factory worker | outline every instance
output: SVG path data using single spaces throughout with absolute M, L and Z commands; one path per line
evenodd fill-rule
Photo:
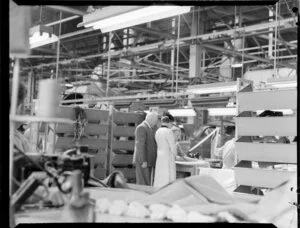
M 176 148 L 176 144 L 173 132 L 172 132 L 171 128 L 173 124 L 167 116 L 163 116 L 161 120 L 161 127 L 156 131 L 155 138 L 157 145 L 157 157 L 156 161 L 155 170 L 154 187 L 162 187 L 176 180 L 176 168 L 175 159 L 177 152 Z
M 151 112 L 146 115 L 145 121 L 138 125 L 135 131 L 135 143 L 133 159 L 133 164 L 135 165 L 136 177 L 136 183 L 140 185 L 152 185 L 154 174 L 154 168 L 156 160 L 156 152 L 157 148 L 155 140 L 155 132 L 158 121 L 158 112 Z
M 235 146 L 235 142 L 236 142 L 235 138 L 231 138 L 233 139 L 227 141 L 222 147 L 218 148 L 214 151 L 215 155 L 219 157 L 222 157 L 223 166 L 221 167 L 224 169 L 230 169 L 234 167 L 237 163 L 237 154 Z M 234 136 L 235 132 L 235 128 L 228 128 L 227 130 L 227 134 Z
M 185 154 L 182 148 L 179 143 L 179 142 L 181 138 L 181 129 L 178 127 L 174 125 L 171 128 L 172 131 L 174 135 L 174 137 L 176 144 L 176 149 L 177 153 L 176 155 L 181 157 L 185 156 Z

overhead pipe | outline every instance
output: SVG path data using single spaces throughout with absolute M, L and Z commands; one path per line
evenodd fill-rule
M 46 5 L 44 6 L 50 8 L 64 12 L 73 14 L 82 16 L 88 13 L 85 12 L 80 10 L 79 10 L 69 7 L 57 5 Z
M 58 79 L 58 75 L 59 65 L 60 49 L 60 44 L 61 28 L 61 22 L 59 25 L 59 32 L 57 46 L 57 55 L 56 70 L 56 82 Z M 62 18 L 62 12 L 60 12 L 60 21 Z
M 44 25 L 46 26 L 52 26 L 57 24 L 62 23 L 73 20 L 80 17 L 81 16 L 74 15 L 76 16 L 72 16 L 67 18 L 61 19 L 57 21 L 56 21 L 50 23 Z

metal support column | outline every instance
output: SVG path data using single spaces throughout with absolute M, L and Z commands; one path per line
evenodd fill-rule
M 204 50 L 205 51 L 203 47 L 202 47 L 198 44 L 191 44 L 190 47 L 189 67 L 189 78 L 193 78 L 198 77 L 201 75 L 201 61 Z M 193 12 L 192 18 L 191 35 L 192 36 L 196 36 L 203 33 L 204 31 L 204 25 L 203 18 L 204 17 L 200 16 L 200 12 Z
M 106 93 L 106 97 L 110 96 L 109 95 L 109 84 L 110 68 L 110 63 L 111 57 L 110 59 L 111 51 L 111 44 L 112 36 L 112 32 L 109 32 L 109 37 L 108 46 L 109 44 L 108 50 L 109 48 L 108 53 L 108 57 L 107 72 L 107 82 Z
M 60 47 L 60 43 L 61 29 L 61 22 L 60 23 L 59 26 L 59 33 L 57 45 L 57 52 L 56 67 L 56 80 L 58 80 L 58 77 L 59 63 Z M 62 12 L 60 12 L 60 21 L 61 21 L 62 18 Z

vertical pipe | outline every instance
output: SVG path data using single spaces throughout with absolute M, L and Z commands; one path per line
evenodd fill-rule
M 126 46 L 127 49 L 129 45 L 129 27 L 126 32 L 127 32 Z
M 109 81 L 110 69 L 110 65 L 111 49 L 111 44 L 112 32 L 109 32 L 109 40 L 108 59 L 107 74 L 107 82 L 106 93 L 106 97 L 108 97 L 109 93 Z
M 275 26 L 274 43 L 275 41 L 274 46 L 274 75 L 276 79 L 277 77 L 276 61 L 277 55 L 277 44 L 278 28 L 278 1 L 275 6 L 276 6 L 275 21 L 276 21 Z
M 59 29 L 59 33 L 57 45 L 57 51 L 56 66 L 56 80 L 58 80 L 58 74 L 59 64 L 60 48 L 60 44 L 61 28 L 62 12 L 60 12 L 60 18 Z
M 12 117 L 16 115 L 18 101 L 17 100 L 18 96 L 19 80 L 20 63 L 18 58 L 16 58 L 13 71 L 12 92 L 11 98 L 10 116 L 13 116 Z M 9 199 L 11 200 L 12 195 L 13 173 L 13 160 L 14 154 L 13 156 L 14 139 L 15 125 L 14 121 L 10 119 L 10 134 L 9 161 Z M 12 206 L 11 204 L 9 208 L 10 218 L 10 223 L 14 223 L 14 211 Z
M 171 65 L 172 81 L 172 92 L 174 92 L 174 69 L 175 53 L 175 44 L 174 44 L 171 51 Z M 172 21 L 172 33 L 174 36 L 175 32 L 175 18 L 173 18 Z
M 107 135 L 108 139 L 107 148 L 107 166 L 106 164 L 107 169 L 106 172 L 106 176 L 107 176 L 111 173 L 113 169 L 112 165 L 112 161 L 114 154 L 113 155 L 112 145 L 114 137 L 113 136 L 113 131 L 114 121 L 113 117 L 114 113 L 114 106 L 112 101 L 109 105 L 108 125 L 108 130 Z
M 176 94 L 178 91 L 178 75 L 179 59 L 179 50 L 180 46 L 179 48 L 180 31 L 180 20 L 181 18 L 179 14 L 178 19 L 178 27 L 177 42 L 177 62 L 176 67 L 177 65 L 176 72 Z
M 60 42 L 61 30 L 62 16 L 62 12 L 60 12 L 60 14 L 59 33 L 57 45 L 57 50 L 56 67 L 56 81 L 58 81 L 58 75 L 59 65 L 60 49 Z M 54 124 L 52 144 L 52 152 L 54 155 L 55 151 L 56 137 L 56 124 Z M 47 125 L 45 135 L 45 140 L 47 140 L 47 136 L 48 132 L 48 124 L 46 123 Z M 46 142 L 46 149 L 47 147 L 47 141 Z
M 268 52 L 268 56 L 270 59 L 273 55 L 273 50 L 272 52 L 273 46 L 273 28 L 270 28 L 269 31 L 270 31 L 269 34 L 269 43 Z M 274 14 L 272 10 L 269 10 L 269 17 L 273 17 Z M 274 20 L 273 19 L 269 19 L 270 22 Z
M 11 117 L 15 116 L 17 111 L 18 99 L 19 77 L 20 66 L 20 62 L 19 58 L 16 58 L 15 61 L 13 72 L 12 90 L 11 101 L 10 113 Z M 10 161 L 9 173 L 10 177 L 10 181 L 12 181 L 13 173 L 13 147 L 15 124 L 13 120 L 10 120 L 10 158 L 9 163 Z M 9 187 L 10 197 L 12 192 L 11 185 Z
M 244 74 L 243 76 L 244 72 L 244 57 L 245 41 L 245 33 L 243 33 L 242 42 L 242 61 L 241 76 L 242 80 L 244 77 L 243 78 Z M 242 26 L 242 20 L 243 20 L 241 7 L 239 7 L 239 28 L 243 27 Z
M 174 45 L 171 52 L 171 72 L 172 80 L 171 91 L 174 92 L 174 50 L 173 52 L 174 49 Z

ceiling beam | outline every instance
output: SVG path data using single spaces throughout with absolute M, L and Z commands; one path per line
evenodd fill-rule
M 221 14 L 227 16 L 234 16 L 234 12 L 232 10 L 228 9 L 224 10 L 226 9 L 223 10 L 218 8 L 213 8 L 215 9 L 211 10 L 218 14 L 214 14 L 217 15 L 218 19 L 220 17 L 219 14 Z M 242 17 L 249 20 L 253 20 L 257 19 L 256 17 L 245 15 L 243 14 Z M 243 13 L 243 11 L 241 12 Z
M 136 26 L 135 25 L 132 29 L 147 33 L 152 34 L 156 36 L 162 37 L 166 37 L 172 39 L 176 38 L 176 36 L 171 34 L 166 33 L 156 30 L 148 28 L 143 28 Z
M 287 42 L 283 42 L 283 44 L 291 56 L 292 54 L 293 56 L 293 54 L 289 47 L 286 43 Z M 278 36 L 281 41 L 284 41 L 280 33 L 281 32 L 278 32 Z
M 110 54 L 112 58 L 122 55 L 122 56 L 147 54 L 149 53 L 160 52 L 164 50 L 172 48 L 175 41 L 173 40 L 168 40 L 166 41 L 162 41 L 150 44 L 129 48 L 125 50 L 116 50 Z M 219 39 L 223 40 L 228 39 L 234 39 L 228 35 L 234 34 L 235 30 L 228 30 L 225 31 L 188 37 L 180 38 L 180 47 L 184 46 L 188 46 L 191 41 L 198 39 L 207 39 L 211 37 L 211 40 L 203 41 L 208 43 L 215 42 Z M 276 26 L 274 22 L 268 22 L 261 24 L 248 26 L 241 28 L 235 29 L 241 32 L 247 32 L 245 35 L 241 34 L 234 38 L 240 38 L 257 34 L 267 33 L 268 31 L 262 30 L 264 31 L 255 31 L 258 29 L 265 29 Z M 108 58 L 108 52 L 103 53 L 99 53 L 91 55 L 75 58 L 69 60 L 59 61 L 60 64 L 68 64 L 72 61 L 75 61 L 79 59 L 86 59 L 101 58 L 105 59 Z M 50 63 L 36 65 L 32 67 L 38 68 L 47 66 L 56 65 L 56 62 L 52 62 Z M 294 21 L 293 17 L 285 20 L 286 23 L 290 23 Z M 282 30 L 291 29 L 295 29 L 298 27 L 285 28 L 287 27 L 277 28 Z M 224 35 L 229 37 L 223 38 L 216 38 Z M 73 35 L 67 34 L 65 35 L 69 37 Z M 73 33 L 78 33 L 83 31 L 82 29 L 78 32 Z M 25 70 L 31 68 L 22 68 Z M 91 28 L 90 31 L 94 31 Z
M 76 19 L 80 17 L 81 16 L 76 15 L 74 16 L 70 16 L 72 17 L 65 18 L 61 20 L 55 21 L 44 25 L 47 26 L 51 26 L 62 23 Z
M 214 45 L 208 44 L 203 44 L 204 47 L 217 51 L 219 51 L 229 55 L 242 57 L 245 58 L 256 60 L 262 62 L 268 63 L 272 65 L 274 64 L 273 61 L 273 60 L 263 58 L 256 56 L 243 53 L 239 53 L 241 52 L 231 50 Z M 289 64 L 277 63 L 278 66 L 291 68 L 294 69 L 297 67 L 294 65 Z
M 263 53 L 266 59 L 267 57 L 268 59 L 268 54 L 267 53 L 262 47 L 258 40 L 257 40 L 255 36 L 252 36 L 252 38 L 256 44 L 260 49 Z
M 284 45 L 291 46 L 289 47 L 297 48 L 298 46 L 292 43 L 285 41 L 279 38 L 282 36 L 278 36 L 277 41 L 278 42 Z M 260 35 L 257 37 L 267 40 L 269 40 L 269 37 L 266 35 Z M 281 31 L 278 31 L 278 35 L 280 32 Z
M 57 54 L 57 51 L 52 50 L 40 47 L 33 49 L 34 51 L 45 52 L 43 53 L 53 54 Z M 61 57 L 71 57 L 73 56 L 68 53 L 62 52 L 60 53 Z
M 45 5 L 45 7 L 57 10 L 59 11 L 68 13 L 82 16 L 88 13 L 85 12 L 80 10 L 77 10 L 77 9 L 65 6 L 55 5 Z
M 188 20 L 187 20 L 185 15 L 183 13 L 182 17 L 185 23 L 189 28 L 191 31 L 191 26 L 188 22 Z

